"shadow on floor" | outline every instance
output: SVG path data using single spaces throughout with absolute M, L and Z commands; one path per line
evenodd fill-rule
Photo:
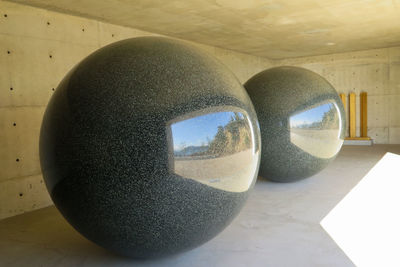
M 111 264 L 126 265 L 147 265 L 151 261 L 130 259 L 110 252 L 100 247 L 86 239 L 70 226 L 54 206 L 31 212 L 0 221 L 0 266 L 16 266 L 25 265 L 28 257 L 31 266 L 51 266 L 55 265 L 59 266 L 94 265 L 107 265 Z

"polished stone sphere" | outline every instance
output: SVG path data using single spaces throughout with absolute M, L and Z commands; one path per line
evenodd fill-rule
M 326 167 L 335 157 L 343 145 L 345 130 L 345 113 L 342 102 L 332 85 L 321 76 L 311 71 L 297 67 L 277 67 L 260 72 L 247 81 L 244 85 L 253 103 L 259 120 L 262 144 L 259 176 L 278 182 L 291 182 L 312 176 Z
M 256 115 L 251 102 L 245 90 L 231 72 L 214 58 L 185 43 L 158 37 L 142 37 L 117 42 L 100 49 L 86 58 L 70 71 L 60 84 L 51 99 L 44 115 L 40 137 L 40 157 L 43 174 L 48 190 L 56 206 L 73 227 L 87 238 L 104 247 L 120 254 L 138 258 L 148 258 L 165 256 L 194 248 L 213 238 L 228 225 L 238 213 L 245 202 L 257 176 L 260 157 L 260 137 Z

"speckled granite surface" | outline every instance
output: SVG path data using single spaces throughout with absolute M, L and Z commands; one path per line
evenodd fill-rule
M 57 207 L 68 221 L 84 236 L 102 246 L 118 253 L 138 258 L 160 257 L 194 248 L 212 238 L 225 228 L 241 209 L 256 179 L 260 157 L 260 137 L 256 115 L 247 93 L 234 76 L 224 66 L 208 55 L 183 43 L 163 38 L 144 37 L 121 41 L 102 48 L 82 61 L 64 78 L 51 99 L 44 116 L 40 139 L 40 154 L 42 170 L 48 190 Z
M 313 175 L 325 168 L 335 157 L 342 146 L 345 132 L 345 112 L 341 101 L 335 89 L 322 76 L 303 68 L 283 66 L 266 70 L 257 74 L 247 81 L 244 86 L 248 92 L 256 110 L 260 125 L 262 144 L 262 152 L 259 175 L 270 180 L 280 182 L 290 182 L 302 179 Z

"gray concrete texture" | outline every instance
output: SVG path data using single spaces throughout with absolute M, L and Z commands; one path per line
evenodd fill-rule
M 42 116 L 48 101 L 60 81 L 71 68 L 90 53 L 105 45 L 118 40 L 139 36 L 158 35 L 151 33 L 98 21 L 59 13 L 8 2 L 0 1 L 0 185 L 0 219 L 53 204 L 43 183 L 39 165 L 38 146 L 39 132 Z M 274 66 L 289 65 L 301 66 L 314 71 L 328 80 L 339 93 L 343 93 L 367 91 L 369 95 L 368 102 L 368 114 L 369 134 L 377 144 L 400 144 L 400 47 L 396 47 L 282 60 L 273 60 L 209 46 L 195 44 L 199 47 L 219 59 L 238 77 L 239 81 L 243 83 L 256 73 Z
M 92 0 L 74 1 L 72 5 L 70 0 L 9 0 L 16 2 L 71 14 L 93 18 L 108 22 L 158 33 L 254 55 L 276 59 L 315 55 L 328 54 L 400 45 L 400 21 L 398 17 L 400 6 L 396 0 L 367 1 L 363 0 L 326 0 L 322 1 L 308 0 L 298 0 L 294 1 L 282 0 L 219 0 L 209 1 L 187 0 L 165 1 L 161 0 L 131 1 L 112 0 L 104 1 Z
M 155 36 L 155 34 L 83 18 L 58 13 L 7 2 L 0 1 L 0 134 L 0 219 L 50 205 L 51 201 L 43 182 L 39 162 L 38 144 L 40 127 L 44 111 L 51 96 L 61 80 L 74 65 L 91 53 L 99 48 L 116 41 L 133 37 L 144 36 Z M 241 83 L 256 73 L 273 65 L 268 59 L 257 57 L 199 44 L 193 44 L 221 61 L 235 74 Z
M 329 55 L 289 59 L 275 61 L 275 65 L 280 66 L 294 66 L 303 67 L 313 71 L 321 75 L 331 83 L 338 93 L 356 93 L 356 136 L 360 136 L 360 92 L 368 92 L 368 135 L 373 139 L 375 144 L 400 144 L 400 47 L 386 48 Z M 347 119 L 348 117 L 348 96 L 347 98 Z

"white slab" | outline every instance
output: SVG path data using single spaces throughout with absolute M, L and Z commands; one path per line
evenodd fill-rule
M 400 204 L 400 155 L 387 153 L 368 173 L 321 222 L 322 227 L 326 230 L 331 237 L 353 262 L 357 266 L 383 266 L 387 267 L 394 266 L 400 266 L 400 214 L 399 210 Z
M 372 139 L 370 140 L 344 140 L 343 146 L 344 145 L 362 145 L 371 146 L 373 145 L 373 141 Z

